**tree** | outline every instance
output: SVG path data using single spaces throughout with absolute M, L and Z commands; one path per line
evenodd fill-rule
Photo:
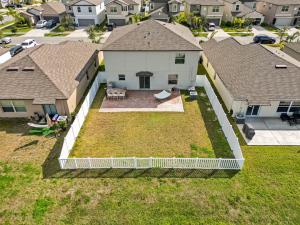
M 102 38 L 103 32 L 99 30 L 97 30 L 97 28 L 93 25 L 92 25 L 88 27 L 87 31 L 89 39 L 93 42 L 91 43 L 100 43 L 100 42 Z
M 188 23 L 187 15 L 183 12 L 180 12 L 178 16 L 176 17 L 175 21 L 180 24 L 185 25 L 189 24 Z
M 74 23 L 72 17 L 69 15 L 67 15 L 63 17 L 61 21 L 61 25 L 67 30 L 70 30 L 74 28 Z
M 141 21 L 142 17 L 140 14 L 135 14 L 131 17 L 132 23 L 137 23 Z
M 287 42 L 300 42 L 300 32 L 298 31 L 294 33 L 293 34 L 288 36 L 286 39 Z
M 245 24 L 245 20 L 241 18 L 234 18 L 233 22 L 234 26 L 239 28 L 243 28 Z
M 283 40 L 284 35 L 285 36 L 288 29 L 286 26 L 284 27 L 280 29 L 279 28 L 278 35 L 280 39 L 280 42 L 284 41 Z
M 202 18 L 198 16 L 193 16 L 191 19 L 191 23 L 192 27 L 196 29 L 200 28 L 200 27 L 202 23 Z

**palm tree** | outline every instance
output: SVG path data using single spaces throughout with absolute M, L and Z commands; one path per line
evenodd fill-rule
M 280 42 L 284 41 L 283 40 L 284 35 L 285 35 L 287 30 L 289 29 L 285 26 L 286 27 L 281 28 L 278 32 L 278 35 L 280 39 Z
M 197 29 L 201 26 L 202 22 L 202 18 L 198 16 L 193 16 L 191 19 L 191 21 L 192 27 Z
M 96 27 L 93 25 L 92 25 L 88 27 L 87 31 L 89 39 L 93 42 L 91 43 L 100 43 L 100 42 L 102 38 L 103 32 L 101 31 L 97 31 Z
M 300 42 L 300 32 L 298 31 L 294 33 L 293 34 L 288 36 L 286 39 L 287 42 Z
M 141 16 L 139 14 L 135 14 L 131 17 L 132 19 L 132 23 L 137 23 L 141 21 Z

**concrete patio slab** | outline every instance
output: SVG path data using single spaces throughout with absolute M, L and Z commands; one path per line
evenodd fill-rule
M 255 135 L 252 140 L 247 139 L 242 131 L 243 125 L 238 124 L 238 127 L 248 145 L 300 145 L 300 125 L 291 126 L 286 122 L 281 121 L 279 118 L 248 118 L 246 123 L 250 123 L 254 127 L 255 131 Z
M 184 112 L 183 103 L 179 92 L 173 93 L 168 99 L 160 101 L 156 100 L 153 95 L 161 91 L 133 91 L 131 90 L 126 92 L 127 97 L 124 99 L 114 100 L 104 99 L 100 108 L 99 112 Z

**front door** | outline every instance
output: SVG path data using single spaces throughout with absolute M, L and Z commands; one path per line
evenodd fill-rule
M 44 106 L 43 104 L 44 113 L 50 115 L 48 116 L 53 117 L 56 113 L 57 115 L 57 110 L 55 105 L 53 104 L 45 104 Z
M 139 76 L 140 89 L 149 89 L 150 87 L 150 76 Z
M 260 106 L 258 105 L 254 105 L 252 106 L 248 106 L 246 113 L 246 116 L 256 116 L 258 115 Z

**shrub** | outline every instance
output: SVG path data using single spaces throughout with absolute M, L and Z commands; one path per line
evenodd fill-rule
M 14 26 L 11 27 L 11 32 L 14 33 L 18 32 L 17 31 L 17 28 Z
M 60 26 L 57 28 L 57 32 L 65 32 L 65 28 L 62 26 Z

